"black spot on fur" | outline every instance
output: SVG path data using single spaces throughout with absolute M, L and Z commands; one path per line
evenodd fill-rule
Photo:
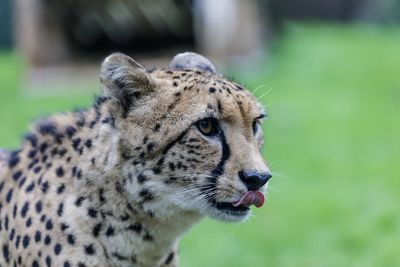
M 43 183 L 42 182 L 41 188 L 43 192 L 43 193 L 47 193 L 49 186 L 48 182 L 47 181 Z
M 92 233 L 94 237 L 98 237 L 100 232 L 102 228 L 102 224 L 100 223 L 96 224 L 93 228 Z
M 17 211 L 18 207 L 17 209 L 17 204 L 14 204 L 13 211 L 13 218 L 16 218 Z
M 144 174 L 140 173 L 137 178 L 137 180 L 139 184 L 143 184 L 147 179 L 147 178 Z
M 153 241 L 154 239 L 154 237 L 147 232 L 146 232 L 144 236 L 143 235 L 143 240 L 148 241 Z
M 27 178 L 25 176 L 20 180 L 19 185 L 20 189 L 24 184 L 26 182 Z
M 20 234 L 19 236 L 18 234 L 15 241 L 15 246 L 18 250 L 20 242 L 21 238 Z
M 20 159 L 20 158 L 18 154 L 20 152 L 15 151 L 13 152 L 12 152 L 9 158 L 9 162 L 8 163 L 10 168 L 13 168 L 14 167 L 19 163 Z
M 153 142 L 150 142 L 147 146 L 148 153 L 149 151 L 150 153 L 153 149 L 155 145 Z
M 53 224 L 51 220 L 50 219 L 46 222 L 46 226 L 45 224 L 47 230 L 52 230 L 53 228 Z
M 145 201 L 149 201 L 153 199 L 154 199 L 154 195 L 147 189 L 142 189 L 144 190 L 141 190 L 139 194 L 140 196 Z
M 120 255 L 119 253 L 115 252 L 113 252 L 112 255 L 113 257 L 120 261 L 124 261 L 128 260 L 128 257 Z
M 25 190 L 26 193 L 32 192 L 35 187 L 35 182 L 31 182 L 33 183 L 29 183 L 31 184 L 27 186 Z
M 70 245 L 74 245 L 76 241 L 75 240 L 75 236 L 71 234 L 70 233 L 67 237 L 67 241 Z
M 52 260 L 51 260 L 50 256 L 47 256 L 45 260 L 46 264 L 47 267 L 51 267 Z
M 81 142 L 81 139 L 80 138 L 76 138 L 72 140 L 72 145 L 75 151 L 79 150 L 79 146 Z
M 84 246 L 84 250 L 87 255 L 94 255 L 95 253 L 95 249 L 93 244 L 89 244 L 89 245 Z
M 41 213 L 41 212 L 43 208 L 43 206 L 42 201 L 38 200 L 40 201 L 37 201 L 35 205 L 35 209 L 38 214 Z
M 25 204 L 23 206 L 21 210 L 21 214 L 22 218 L 25 218 L 26 215 L 29 210 L 29 202 L 25 202 Z
M 58 216 L 60 216 L 61 217 L 63 213 L 64 206 L 65 205 L 61 202 L 58 207 L 57 212 Z
M 64 175 L 64 171 L 63 166 L 62 168 L 61 166 L 57 168 L 56 171 L 56 175 L 59 177 L 63 177 Z
M 115 229 L 111 226 L 110 225 L 107 229 L 105 234 L 107 235 L 105 236 L 109 236 L 107 237 L 114 235 L 115 231 Z
M 35 148 L 34 150 L 30 150 L 28 153 L 28 158 L 32 159 L 36 156 L 37 152 L 37 151 Z
M 75 165 L 72 169 L 72 176 L 76 176 L 77 171 L 77 167 Z
M 45 142 L 41 144 L 40 145 L 39 149 L 41 153 L 44 153 L 48 148 L 48 144 L 49 143 Z
M 47 234 L 44 240 L 44 244 L 46 245 L 49 245 L 51 242 L 51 237 L 48 235 Z
M 221 113 L 223 112 L 223 109 L 222 104 L 220 100 L 218 100 L 217 103 L 218 112 Z
M 96 218 L 97 217 L 97 213 L 98 213 L 95 209 L 91 208 L 89 208 L 88 211 L 88 215 L 93 218 Z
M 122 194 L 123 193 L 123 189 L 122 184 L 118 181 L 116 182 L 115 183 L 115 189 L 118 193 Z
M 66 154 L 67 150 L 66 148 L 61 148 L 58 150 L 58 154 L 61 156 L 59 157 L 62 157 Z
M 66 224 L 65 223 L 61 223 L 60 226 L 61 231 L 64 231 L 68 228 L 70 227 Z
M 167 265 L 171 263 L 174 257 L 174 252 L 171 252 L 168 256 L 166 260 L 165 261 L 166 266 Z
M 4 221 L 4 226 L 5 230 L 8 230 L 9 223 L 9 219 L 7 215 L 6 214 Z
M 22 173 L 22 171 L 17 171 L 17 172 L 13 174 L 13 178 L 15 182 L 16 181 L 21 177 Z
M 12 241 L 13 241 L 15 234 L 15 230 L 14 227 L 11 231 L 11 233 L 9 235 L 9 240 Z
M 36 243 L 40 242 L 41 240 L 41 232 L 40 231 L 36 231 L 35 234 L 34 239 Z
M 82 203 L 86 198 L 82 196 L 80 196 L 80 198 L 79 196 L 75 202 L 75 205 L 79 207 L 83 204 Z
M 143 144 L 146 144 L 148 142 L 148 138 L 146 135 L 143 139 Z
M 173 162 L 169 162 L 168 164 L 169 168 L 171 171 L 175 171 L 175 164 Z
M 29 217 L 26 222 L 25 224 L 28 229 L 32 224 L 32 219 L 33 218 Z
M 24 248 L 27 248 L 30 242 L 30 237 L 27 235 L 26 234 L 23 238 L 22 244 Z
M 215 93 L 216 91 L 217 90 L 213 87 L 210 87 L 209 90 L 210 93 Z
M 160 174 L 161 173 L 161 169 L 162 168 L 156 167 L 152 169 L 153 173 L 156 174 Z
M 100 96 L 96 97 L 94 105 L 98 107 L 100 106 L 108 100 L 110 98 L 103 96 Z
M 42 160 L 43 164 L 44 163 L 47 161 L 48 157 L 47 155 L 43 155 Z
M 122 221 L 126 221 L 130 219 L 130 218 L 129 214 L 125 213 L 125 214 L 120 216 L 120 220 Z
M 89 139 L 85 141 L 85 145 L 87 148 L 91 148 L 92 146 L 92 141 Z
M 37 174 L 41 171 L 42 168 L 39 166 L 38 166 L 34 168 L 34 173 Z
M 104 190 L 105 189 L 101 188 L 99 190 L 99 201 L 103 203 L 107 200 L 106 199 L 104 195 Z
M 56 128 L 55 124 L 49 121 L 42 121 L 38 126 L 39 132 L 43 135 L 53 135 L 57 132 L 57 128 Z
M 31 133 L 29 135 L 28 133 L 25 137 L 26 141 L 27 140 L 31 143 L 32 147 L 36 147 L 38 143 L 38 139 L 36 135 Z
M 10 253 L 9 248 L 7 244 L 6 244 L 4 245 L 3 246 L 3 256 L 6 262 L 6 263 L 10 263 Z
M 51 152 L 50 151 L 52 157 L 55 157 L 53 156 L 57 155 L 58 151 L 58 148 L 56 147 L 52 149 Z
M 241 86 L 237 84 L 235 85 L 237 90 L 241 91 L 245 89 Z
M 28 166 L 29 171 L 31 168 L 32 170 L 32 167 L 36 165 L 39 161 L 39 159 L 37 158 L 33 160 Z
M 140 223 L 137 223 L 129 225 L 127 229 L 131 231 L 133 231 L 137 233 L 138 234 L 140 234 L 142 230 L 142 225 Z
M 68 138 L 72 138 L 75 134 L 76 132 L 76 128 L 72 126 L 68 126 L 67 125 L 66 130 L 65 132 L 68 137 Z
M 54 251 L 55 255 L 59 255 L 61 253 L 62 249 L 62 245 L 58 243 L 54 246 Z
M 11 188 L 8 192 L 6 196 L 6 199 L 7 203 L 10 203 L 11 200 L 13 195 L 13 189 Z
M 63 193 L 65 189 L 65 185 L 63 184 L 61 184 L 57 189 L 57 194 L 62 194 Z

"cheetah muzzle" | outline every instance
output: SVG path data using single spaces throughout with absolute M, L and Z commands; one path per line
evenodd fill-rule
M 177 249 L 180 236 L 205 216 L 224 221 L 243 221 L 249 217 L 251 206 L 261 207 L 265 200 L 264 193 L 271 175 L 260 153 L 264 140 L 260 123 L 266 114 L 254 97 L 240 85 L 223 77 L 208 59 L 192 52 L 176 55 L 167 69 L 148 70 L 126 55 L 116 53 L 106 58 L 102 64 L 100 77 L 103 93 L 90 108 L 44 119 L 35 123 L 20 149 L 10 152 L 0 149 L 0 243 L 2 251 L 0 266 L 121 266 L 162 267 L 178 265 Z

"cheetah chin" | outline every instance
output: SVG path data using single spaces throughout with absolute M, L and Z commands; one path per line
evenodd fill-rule
M 0 150 L 0 245 L 2 250 L 0 266 L 52 266 L 157 267 L 178 266 L 178 245 L 180 237 L 193 225 L 206 216 L 219 220 L 234 222 L 243 221 L 249 217 L 252 206 L 261 207 L 265 201 L 264 193 L 272 176 L 260 152 L 263 144 L 262 120 L 266 115 L 262 107 L 250 93 L 240 85 L 225 78 L 209 60 L 198 54 L 187 52 L 175 56 L 168 68 L 148 70 L 126 55 L 115 53 L 105 59 L 101 67 L 100 79 L 103 92 L 91 107 L 70 113 L 56 115 L 36 122 L 18 150 L 12 151 Z

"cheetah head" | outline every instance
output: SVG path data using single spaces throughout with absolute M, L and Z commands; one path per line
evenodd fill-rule
M 247 219 L 250 214 L 250 206 L 262 207 L 264 200 L 264 194 L 271 174 L 260 152 L 263 142 L 263 134 L 260 124 L 265 115 L 261 106 L 251 94 L 241 86 L 224 78 L 206 58 L 194 53 L 179 54 L 173 60 L 169 69 L 149 71 L 128 56 L 116 53 L 106 58 L 102 65 L 101 78 L 104 94 L 111 99 L 110 108 L 116 118 L 116 127 L 119 136 L 118 157 L 116 171 L 126 197 L 133 203 L 139 203 L 144 210 L 157 216 L 165 218 L 176 216 L 176 212 L 203 215 L 223 221 L 241 221 Z

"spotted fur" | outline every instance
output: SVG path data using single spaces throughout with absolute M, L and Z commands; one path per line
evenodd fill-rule
M 113 54 L 104 61 L 101 72 L 103 95 L 97 99 L 92 107 L 71 113 L 54 116 L 36 123 L 19 150 L 8 152 L 0 149 L 0 266 L 88 266 L 126 266 L 157 267 L 178 266 L 178 244 L 180 236 L 204 216 L 226 221 L 242 221 L 251 214 L 248 208 L 235 208 L 229 204 L 239 199 L 247 190 L 238 173 L 242 170 L 269 171 L 260 154 L 262 134 L 260 129 L 254 130 L 255 119 L 259 118 L 263 111 L 252 95 L 241 86 L 222 77 L 207 60 L 194 65 L 192 60 L 172 63 L 170 69 L 148 71 L 126 55 Z M 207 117 L 215 118 L 219 124 L 219 134 L 212 137 L 204 136 L 196 126 L 196 122 Z

